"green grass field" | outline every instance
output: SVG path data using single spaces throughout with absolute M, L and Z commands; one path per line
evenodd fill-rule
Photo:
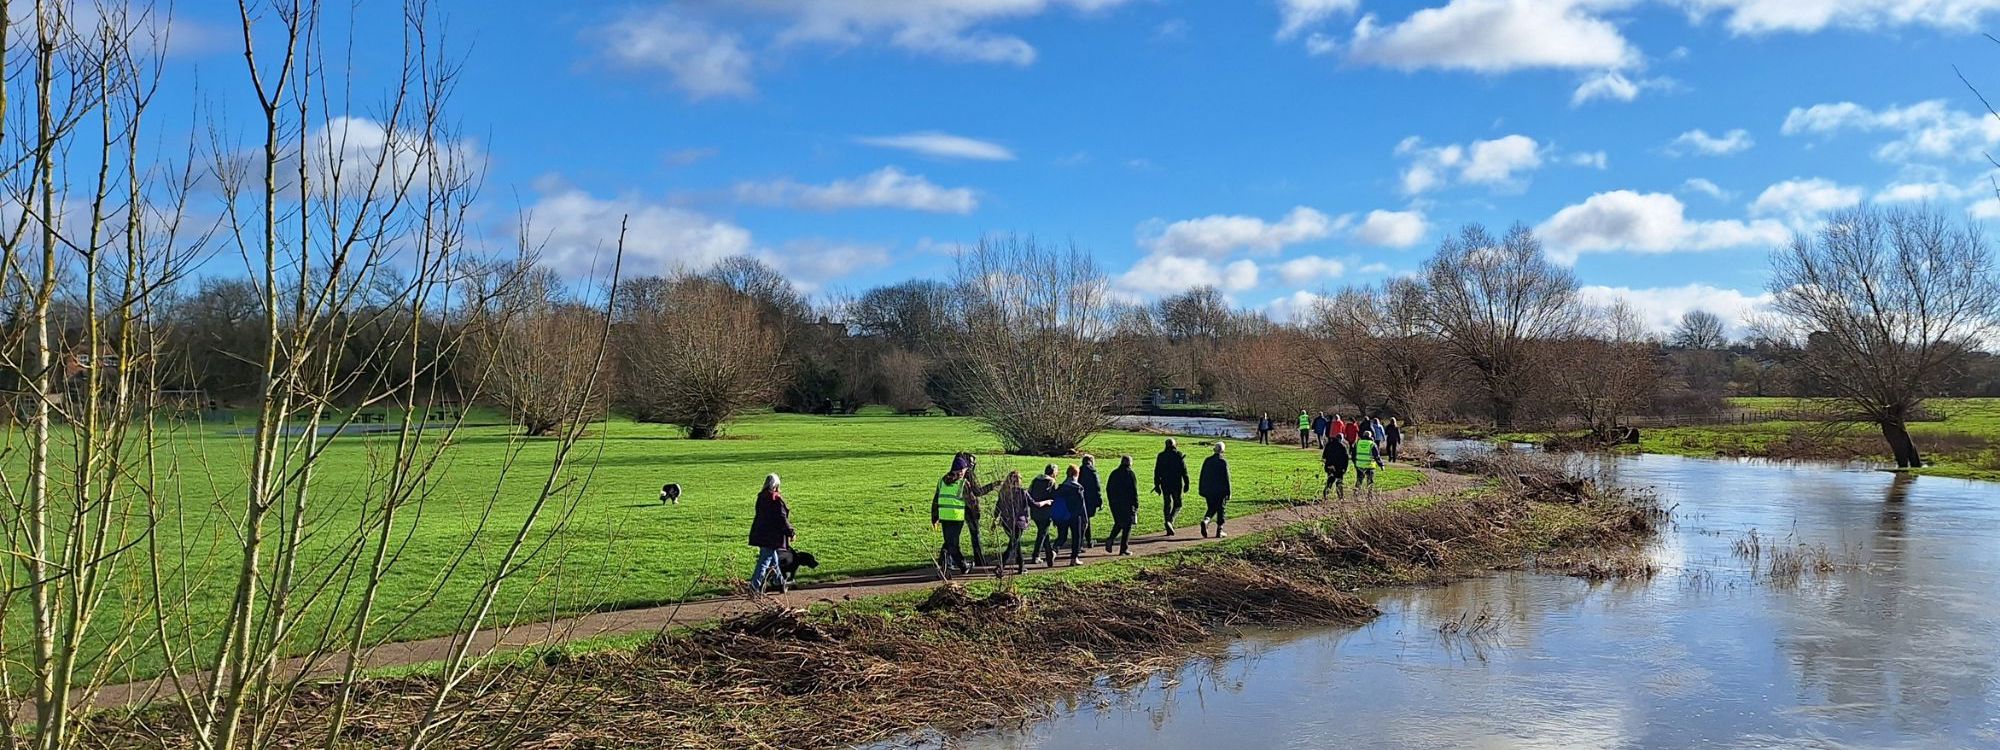
M 999 455 L 999 442 L 968 419 L 865 414 L 846 418 L 761 414 L 734 424 L 722 440 L 691 442 L 670 427 L 614 421 L 596 425 L 574 455 L 570 479 L 583 483 L 560 538 L 536 553 L 528 575 L 505 591 L 497 611 L 504 618 L 542 618 L 594 609 L 634 607 L 726 593 L 750 572 L 755 552 L 745 544 L 756 492 L 765 474 L 780 473 L 798 532 L 796 547 L 816 553 L 823 565 L 803 577 L 809 582 L 924 566 L 939 542 L 927 516 L 931 491 L 956 450 L 976 451 L 989 482 L 1013 468 L 1031 476 L 1051 459 Z M 381 596 L 383 622 L 403 620 L 397 640 L 451 633 L 541 485 L 555 442 L 519 439 L 506 426 L 466 428 L 452 438 L 441 474 L 421 508 L 406 511 L 401 529 L 409 538 Z M 174 478 L 168 488 L 171 521 L 157 530 L 161 542 L 192 565 L 185 580 L 208 580 L 174 626 L 205 632 L 226 613 L 226 576 L 235 559 L 228 525 L 215 522 L 241 504 L 248 444 L 235 425 L 183 430 L 167 443 Z M 330 557 L 357 520 L 379 464 L 393 449 L 392 437 L 335 437 L 315 479 L 314 534 L 305 542 L 313 557 Z M 1315 451 L 1235 442 L 1229 453 L 1237 488 L 1232 512 L 1246 515 L 1315 495 L 1323 478 Z M 1162 436 L 1105 432 L 1085 445 L 1107 475 L 1121 453 L 1133 454 L 1145 489 Z M 1137 534 L 1157 533 L 1163 526 L 1156 497 L 1142 493 Z M 1390 470 L 1379 479 L 1382 489 L 1409 486 L 1419 478 L 1412 470 Z M 656 497 L 661 483 L 679 482 L 686 492 L 678 506 L 662 506 Z M 1206 439 L 1181 439 L 1193 468 L 1209 451 Z M 158 659 L 134 653 L 131 674 L 155 673 Z M 430 593 L 449 563 L 463 557 L 447 586 Z M 1181 523 L 1198 521 L 1200 500 L 1191 497 Z M 135 586 L 144 572 L 133 563 L 123 571 Z M 16 454 L 3 460 L 11 474 L 21 459 Z M 333 614 L 322 607 L 315 622 Z
M 1866 424 L 1845 425 L 1834 429 L 1824 424 L 1778 421 L 1739 424 L 1643 429 L 1639 448 L 1642 452 L 1706 457 L 1729 456 L 1770 456 L 1782 458 L 1858 458 L 1887 462 L 1892 460 L 1878 429 Z M 1941 398 L 1928 401 L 1927 406 L 1946 418 L 1942 421 L 1914 422 L 1908 426 L 1919 450 L 1932 465 L 1911 471 L 1916 474 L 2000 481 L 2000 398 Z M 1734 398 L 1730 403 L 1747 408 L 1782 409 L 1810 406 L 1809 400 L 1786 398 Z M 1547 438 L 1546 434 L 1524 433 L 1495 437 L 1535 443 Z

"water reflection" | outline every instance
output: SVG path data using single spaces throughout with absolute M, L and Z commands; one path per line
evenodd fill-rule
M 1656 552 L 1665 572 L 1649 584 L 1609 585 L 1527 574 L 1502 574 L 1435 589 L 1370 592 L 1385 616 L 1360 628 L 1256 635 L 1233 642 L 1223 657 L 1202 659 L 1120 697 L 1017 731 L 959 739 L 971 748 L 1462 747 L 1521 748 L 1554 747 L 2000 747 L 2000 607 L 2000 494 L 1989 484 L 1834 467 L 1641 456 L 1606 461 L 1603 477 L 1655 488 L 1678 517 Z M 1761 575 L 1730 546 L 1753 528 L 1771 544 L 1825 546 L 1837 569 L 1789 584 Z M 1478 642 L 1440 634 L 1439 625 L 1482 617 L 1491 625 Z

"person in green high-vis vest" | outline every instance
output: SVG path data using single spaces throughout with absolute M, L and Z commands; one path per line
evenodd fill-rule
M 954 573 L 965 574 L 971 572 L 972 567 L 965 559 L 960 546 L 960 539 L 966 519 L 966 496 L 968 488 L 962 468 L 954 468 L 939 481 L 934 495 L 931 513 L 934 528 L 943 527 L 943 543 L 939 557 L 940 566 L 946 578 Z
M 1298 424 L 1300 444 L 1301 449 L 1310 447 L 1310 441 L 1312 433 L 1312 418 L 1306 410 L 1302 409 L 1298 417 Z
M 1369 492 L 1373 491 L 1376 469 L 1383 468 L 1384 464 L 1377 444 L 1371 432 L 1363 430 L 1354 446 L 1353 453 L 1356 472 L 1355 485 L 1359 491 L 1365 484 Z

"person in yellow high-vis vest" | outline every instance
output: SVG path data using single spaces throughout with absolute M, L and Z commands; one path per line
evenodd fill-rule
M 939 565 L 947 578 L 954 573 L 970 573 L 972 569 L 961 551 L 960 538 L 966 519 L 966 496 L 968 488 L 961 469 L 954 468 L 939 481 L 934 495 L 931 513 L 934 528 L 943 527 L 943 543 L 939 557 Z
M 1302 409 L 1298 417 L 1298 423 L 1300 448 L 1309 448 L 1312 434 L 1312 418 L 1306 410 Z

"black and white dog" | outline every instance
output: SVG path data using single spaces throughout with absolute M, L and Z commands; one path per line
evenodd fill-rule
M 677 505 L 681 495 L 681 487 L 676 483 L 669 483 L 662 486 L 660 493 L 660 500 L 661 504 L 670 504 Z
M 778 552 L 779 580 L 774 581 L 766 580 L 765 590 L 769 591 L 776 586 L 781 592 L 790 588 L 794 584 L 799 567 L 816 569 L 819 563 L 816 557 L 811 552 L 798 551 L 782 547 Z

